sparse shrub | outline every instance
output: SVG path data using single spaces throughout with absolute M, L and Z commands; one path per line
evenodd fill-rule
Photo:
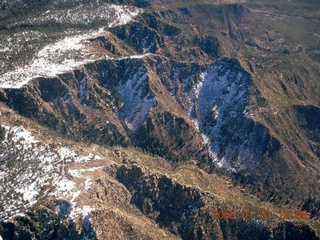
M 210 56 L 215 57 L 217 57 L 219 54 L 219 45 L 220 47 L 219 41 L 216 37 L 212 36 L 195 36 L 193 40 L 193 44 L 196 45 L 197 45 L 206 53 Z
M 5 136 L 5 134 L 6 132 L 4 127 L 0 126 L 0 142 L 4 140 Z

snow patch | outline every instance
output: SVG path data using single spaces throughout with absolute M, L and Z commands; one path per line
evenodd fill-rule
M 80 81 L 79 89 L 78 93 L 81 101 L 82 103 L 85 99 L 87 94 L 87 82 L 88 80 L 86 76 L 81 80 Z
M 5 138 L 2 143 L 7 144 L 10 142 L 19 143 L 18 145 L 22 146 L 27 149 L 31 148 L 32 147 L 34 143 L 38 143 L 39 142 L 35 140 L 31 133 L 24 128 L 23 127 L 15 126 L 11 128 L 7 126 L 2 126 L 5 128 L 6 132 Z M 10 139 L 9 137 L 10 135 Z
M 55 185 L 56 190 L 54 194 L 57 197 L 62 197 L 73 196 L 73 199 L 77 197 L 77 193 L 75 193 L 72 191 L 76 184 L 72 181 L 68 179 L 64 176 L 63 177 L 59 179 Z
M 82 178 L 83 177 L 80 171 L 75 169 L 69 169 L 68 172 L 72 177 L 78 178 Z
M 87 192 L 89 190 L 92 184 L 92 182 L 91 178 L 87 177 L 84 183 L 84 188 Z
M 161 79 L 166 80 L 170 78 L 173 84 L 167 88 L 178 103 L 184 102 L 182 106 L 188 108 L 188 114 L 192 120 L 197 130 L 201 135 L 203 144 L 209 151 L 210 157 L 217 166 L 231 171 L 237 171 L 246 164 L 253 162 L 252 152 L 260 147 L 255 147 L 260 140 L 264 136 L 258 132 L 260 131 L 252 130 L 252 123 L 248 112 L 249 98 L 248 87 L 250 83 L 249 75 L 243 70 L 237 61 L 222 59 L 213 64 L 207 66 L 200 74 L 197 69 L 190 69 L 181 63 L 173 67 L 169 78 L 163 66 L 165 62 L 161 62 L 157 67 L 157 72 Z M 182 92 L 177 93 L 177 87 L 178 81 L 183 84 Z M 262 135 L 260 138 L 256 136 Z
M 36 203 L 41 192 L 46 193 L 51 185 L 55 186 L 56 191 L 52 194 L 58 198 L 66 198 L 74 201 L 79 195 L 81 191 L 74 191 L 76 183 L 66 178 L 62 171 L 64 163 L 69 162 L 84 163 L 93 159 L 97 160 L 101 158 L 92 154 L 86 156 L 82 156 L 77 154 L 66 147 L 61 147 L 54 149 L 47 145 L 43 145 L 35 139 L 33 135 L 23 127 L 16 126 L 12 127 L 4 126 L 6 132 L 4 140 L 0 144 L 0 159 L 6 163 L 0 166 L 0 197 L 0 201 L 4 207 L 4 211 L 0 213 L 0 219 L 6 219 L 13 216 L 22 215 L 28 208 Z M 79 170 L 71 169 L 68 172 L 72 177 L 81 178 L 83 172 L 94 172 L 102 167 L 94 167 L 96 168 L 83 169 Z M 88 177 L 85 178 L 84 189 L 90 189 L 91 183 Z
M 94 55 L 83 43 L 88 39 L 99 36 L 103 33 L 100 28 L 98 31 L 90 32 L 84 34 L 65 37 L 65 38 L 42 48 L 34 57 L 31 63 L 6 72 L 0 76 L 0 88 L 19 88 L 26 84 L 31 80 L 38 77 L 53 77 L 59 74 L 69 71 L 82 65 L 96 60 Z M 140 10 L 124 6 L 107 4 L 105 7 L 109 12 L 117 15 L 116 20 L 109 24 L 109 27 L 125 24 L 131 21 L 133 17 L 139 14 Z M 47 13 L 54 17 L 55 21 L 59 22 L 59 19 L 66 20 L 64 19 L 68 18 L 69 10 L 66 16 L 59 18 L 51 13 Z M 74 14 L 74 16 L 79 17 L 79 15 Z M 10 38 L 9 42 L 14 40 Z M 80 23 L 84 23 L 82 19 Z M 100 9 L 94 11 L 100 11 Z M 49 18 L 49 16 L 43 16 Z
M 248 80 L 243 74 L 240 69 L 233 65 L 223 61 L 221 61 L 207 68 L 200 76 L 200 80 L 194 91 L 198 101 L 196 107 L 198 110 L 198 114 L 197 118 L 202 138 L 205 145 L 209 146 L 210 155 L 214 162 L 217 166 L 226 168 L 231 171 L 235 171 L 234 167 L 229 167 L 227 159 L 231 156 L 234 149 L 231 147 L 225 147 L 223 155 L 221 155 L 221 144 L 226 136 L 225 129 L 231 129 L 235 123 L 235 119 L 241 117 L 248 107 L 248 88 L 247 90 Z M 230 132 L 229 134 L 238 134 Z M 219 154 L 221 157 L 217 158 Z
M 98 160 L 103 159 L 99 156 L 95 156 L 91 153 L 86 156 L 78 155 L 72 150 L 66 147 L 61 147 L 57 149 L 57 150 L 61 159 L 66 162 L 70 162 L 83 163 L 88 162 L 92 160 Z
M 132 21 L 132 18 L 138 15 L 140 11 L 137 9 L 133 11 L 131 9 L 131 11 L 127 8 L 125 8 L 119 5 L 111 5 L 112 9 L 114 10 L 116 15 L 117 15 L 117 19 L 108 25 L 109 28 L 121 25 L 124 25 Z
M 92 167 L 94 168 L 82 169 L 81 168 L 80 172 L 94 172 L 102 168 L 103 167 Z
M 82 216 L 84 218 L 91 215 L 89 214 L 96 209 L 86 205 L 82 207 L 76 207 L 76 205 L 73 205 L 70 215 L 71 218 L 74 219 L 77 217 Z
M 94 60 L 86 59 L 84 58 L 88 57 L 89 58 L 91 54 L 87 51 L 82 43 L 89 36 L 87 35 L 68 37 L 64 39 L 52 44 L 50 44 L 42 49 L 38 53 L 35 57 L 32 63 L 23 67 L 17 67 L 14 71 L 10 71 L 0 76 L 0 87 L 5 88 L 20 88 L 31 80 L 38 77 L 53 77 L 64 72 L 68 71 Z
M 5 138 L 1 143 L 1 149 L 0 158 L 7 164 L 3 164 L 0 168 L 0 193 L 1 191 L 0 200 L 6 210 L 0 214 L 0 218 L 6 218 L 12 215 L 16 215 L 22 213 L 26 209 L 36 203 L 38 195 L 44 188 L 49 186 L 52 179 L 58 176 L 60 171 L 59 162 L 60 160 L 57 154 L 48 146 L 44 146 L 34 139 L 31 133 L 22 127 L 15 126 L 11 128 L 5 125 L 4 127 L 6 131 Z
M 117 94 L 120 96 L 123 102 L 123 105 L 120 111 L 120 116 L 124 121 L 127 127 L 131 131 L 135 131 L 144 121 L 149 112 L 152 108 L 154 104 L 154 98 L 148 90 L 148 78 L 146 70 L 144 67 L 137 68 L 128 64 L 125 77 L 128 79 L 124 80 L 120 80 L 121 84 L 116 87 Z

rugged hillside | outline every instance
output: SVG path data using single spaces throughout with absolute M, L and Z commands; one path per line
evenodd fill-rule
M 319 76 L 319 5 L 313 1 L 276 4 L 271 1 L 267 4 L 254 1 L 162 1 L 127 1 L 128 6 L 109 1 L 82 1 L 79 5 L 70 0 L 63 3 L 46 1 L 36 7 L 27 1 L 4 2 L 0 29 L 2 44 L 0 83 L 1 125 L 1 172 L 3 191 L 1 216 L 4 221 L 0 233 L 5 238 L 61 238 L 67 234 L 72 238 L 106 239 L 115 235 L 128 239 L 146 238 L 156 239 L 171 238 L 196 239 L 245 239 L 247 235 L 261 239 L 282 239 L 293 235 L 295 239 L 315 239 L 319 233 L 320 163 L 319 120 L 320 86 L 317 80 Z M 265 221 L 238 218 L 234 220 L 212 219 L 213 211 L 234 209 L 238 212 L 261 209 L 270 210 L 274 217 Z M 280 219 L 278 212 L 285 209 L 308 211 L 308 220 Z M 34 132 L 39 140 L 35 141 L 26 128 Z M 204 187 L 203 182 L 211 183 Z
M 6 128 L 6 134 L 1 146 L 3 160 L 6 164 L 1 171 L 3 189 L 5 194 L 1 196 L 2 210 L 1 214 L 0 235 L 5 239 L 64 239 L 67 235 L 69 239 L 106 239 L 116 237 L 123 239 L 227 239 L 245 239 L 248 235 L 261 239 L 280 239 L 284 236 L 292 236 L 296 239 L 318 239 L 312 229 L 307 225 L 313 221 L 299 220 L 292 215 L 288 222 L 280 218 L 278 213 L 281 209 L 260 201 L 245 190 L 234 186 L 231 181 L 216 174 L 209 174 L 192 164 L 174 166 L 165 159 L 143 154 L 139 150 L 130 148 L 123 149 L 118 147 L 113 148 L 81 143 L 67 140 L 34 122 L 15 114 L 12 110 L 2 106 L 1 110 L 5 116 L 3 120 L 8 124 L 16 123 L 26 126 L 28 130 L 22 127 Z M 226 219 L 212 218 L 218 209 L 232 209 L 238 213 L 237 219 Z M 248 219 L 242 218 L 242 211 L 254 211 L 254 216 Z M 264 211 L 270 211 L 270 219 L 263 218 Z M 19 157 L 16 162 L 12 156 Z M 10 178 L 10 184 L 6 179 Z M 294 213 L 295 209 L 289 209 Z

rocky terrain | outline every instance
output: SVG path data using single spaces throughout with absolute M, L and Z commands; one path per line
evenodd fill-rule
M 0 236 L 4 239 L 143 239 L 319 239 L 320 193 L 320 151 L 319 132 L 320 128 L 319 43 L 319 4 L 311 0 L 303 3 L 294 0 L 287 3 L 247 1 L 82 1 L 43 1 L 35 6 L 32 1 L 1 2 L 0 36 L 1 40 L 0 105 L 0 179 L 1 183 L 0 210 Z M 235 219 L 222 217 L 214 218 L 214 212 L 232 210 L 238 213 Z M 296 212 L 304 210 L 307 214 L 306 218 L 297 217 Z M 243 218 L 243 211 L 253 212 L 254 216 Z M 281 215 L 285 210 L 291 213 L 288 218 Z M 271 217 L 260 218 L 267 211 Z
M 31 132 L 21 127 L 7 128 L 2 155 L 19 159 L 13 167 L 5 165 L 10 172 L 1 171 L 2 184 L 5 195 L 1 197 L 2 211 L 1 235 L 3 239 L 62 239 L 66 236 L 70 239 L 107 239 L 115 237 L 126 239 L 200 239 L 204 238 L 213 239 L 245 239 L 249 236 L 258 239 L 280 239 L 284 236 L 294 236 L 298 239 L 317 239 L 315 233 L 304 220 L 298 220 L 293 217 L 288 221 L 279 218 L 278 213 L 281 208 L 261 201 L 244 189 L 234 186 L 231 181 L 216 174 L 209 174 L 199 168 L 194 164 L 173 165 L 163 158 L 147 155 L 137 149 L 116 147 L 112 148 L 74 142 L 60 137 L 30 120 L 14 114 L 12 110 L 1 108 L 5 115 L 29 128 Z M 234 220 L 213 219 L 213 213 L 218 209 L 233 209 L 241 214 L 244 209 L 248 211 L 271 211 L 270 222 L 258 215 L 251 219 L 238 218 Z M 10 150 L 9 141 L 19 148 Z M 47 134 L 51 137 L 44 140 Z M 47 141 L 47 145 L 43 145 L 43 141 Z M 8 165 L 11 161 L 5 160 Z M 14 173 L 18 171 L 19 177 Z

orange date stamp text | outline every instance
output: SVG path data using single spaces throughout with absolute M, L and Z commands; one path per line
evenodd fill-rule
M 265 220 L 270 219 L 273 217 L 277 217 L 286 220 L 293 219 L 300 220 L 304 219 L 304 220 L 309 218 L 308 213 L 304 210 L 295 210 L 297 211 L 289 210 L 281 210 L 278 212 L 272 212 L 269 210 L 263 209 L 261 209 L 256 211 L 250 210 L 244 210 L 240 211 L 232 210 L 217 210 L 213 211 L 212 216 L 213 219 L 227 220 L 238 219 L 245 219 L 243 220 L 250 219 L 254 219 Z

